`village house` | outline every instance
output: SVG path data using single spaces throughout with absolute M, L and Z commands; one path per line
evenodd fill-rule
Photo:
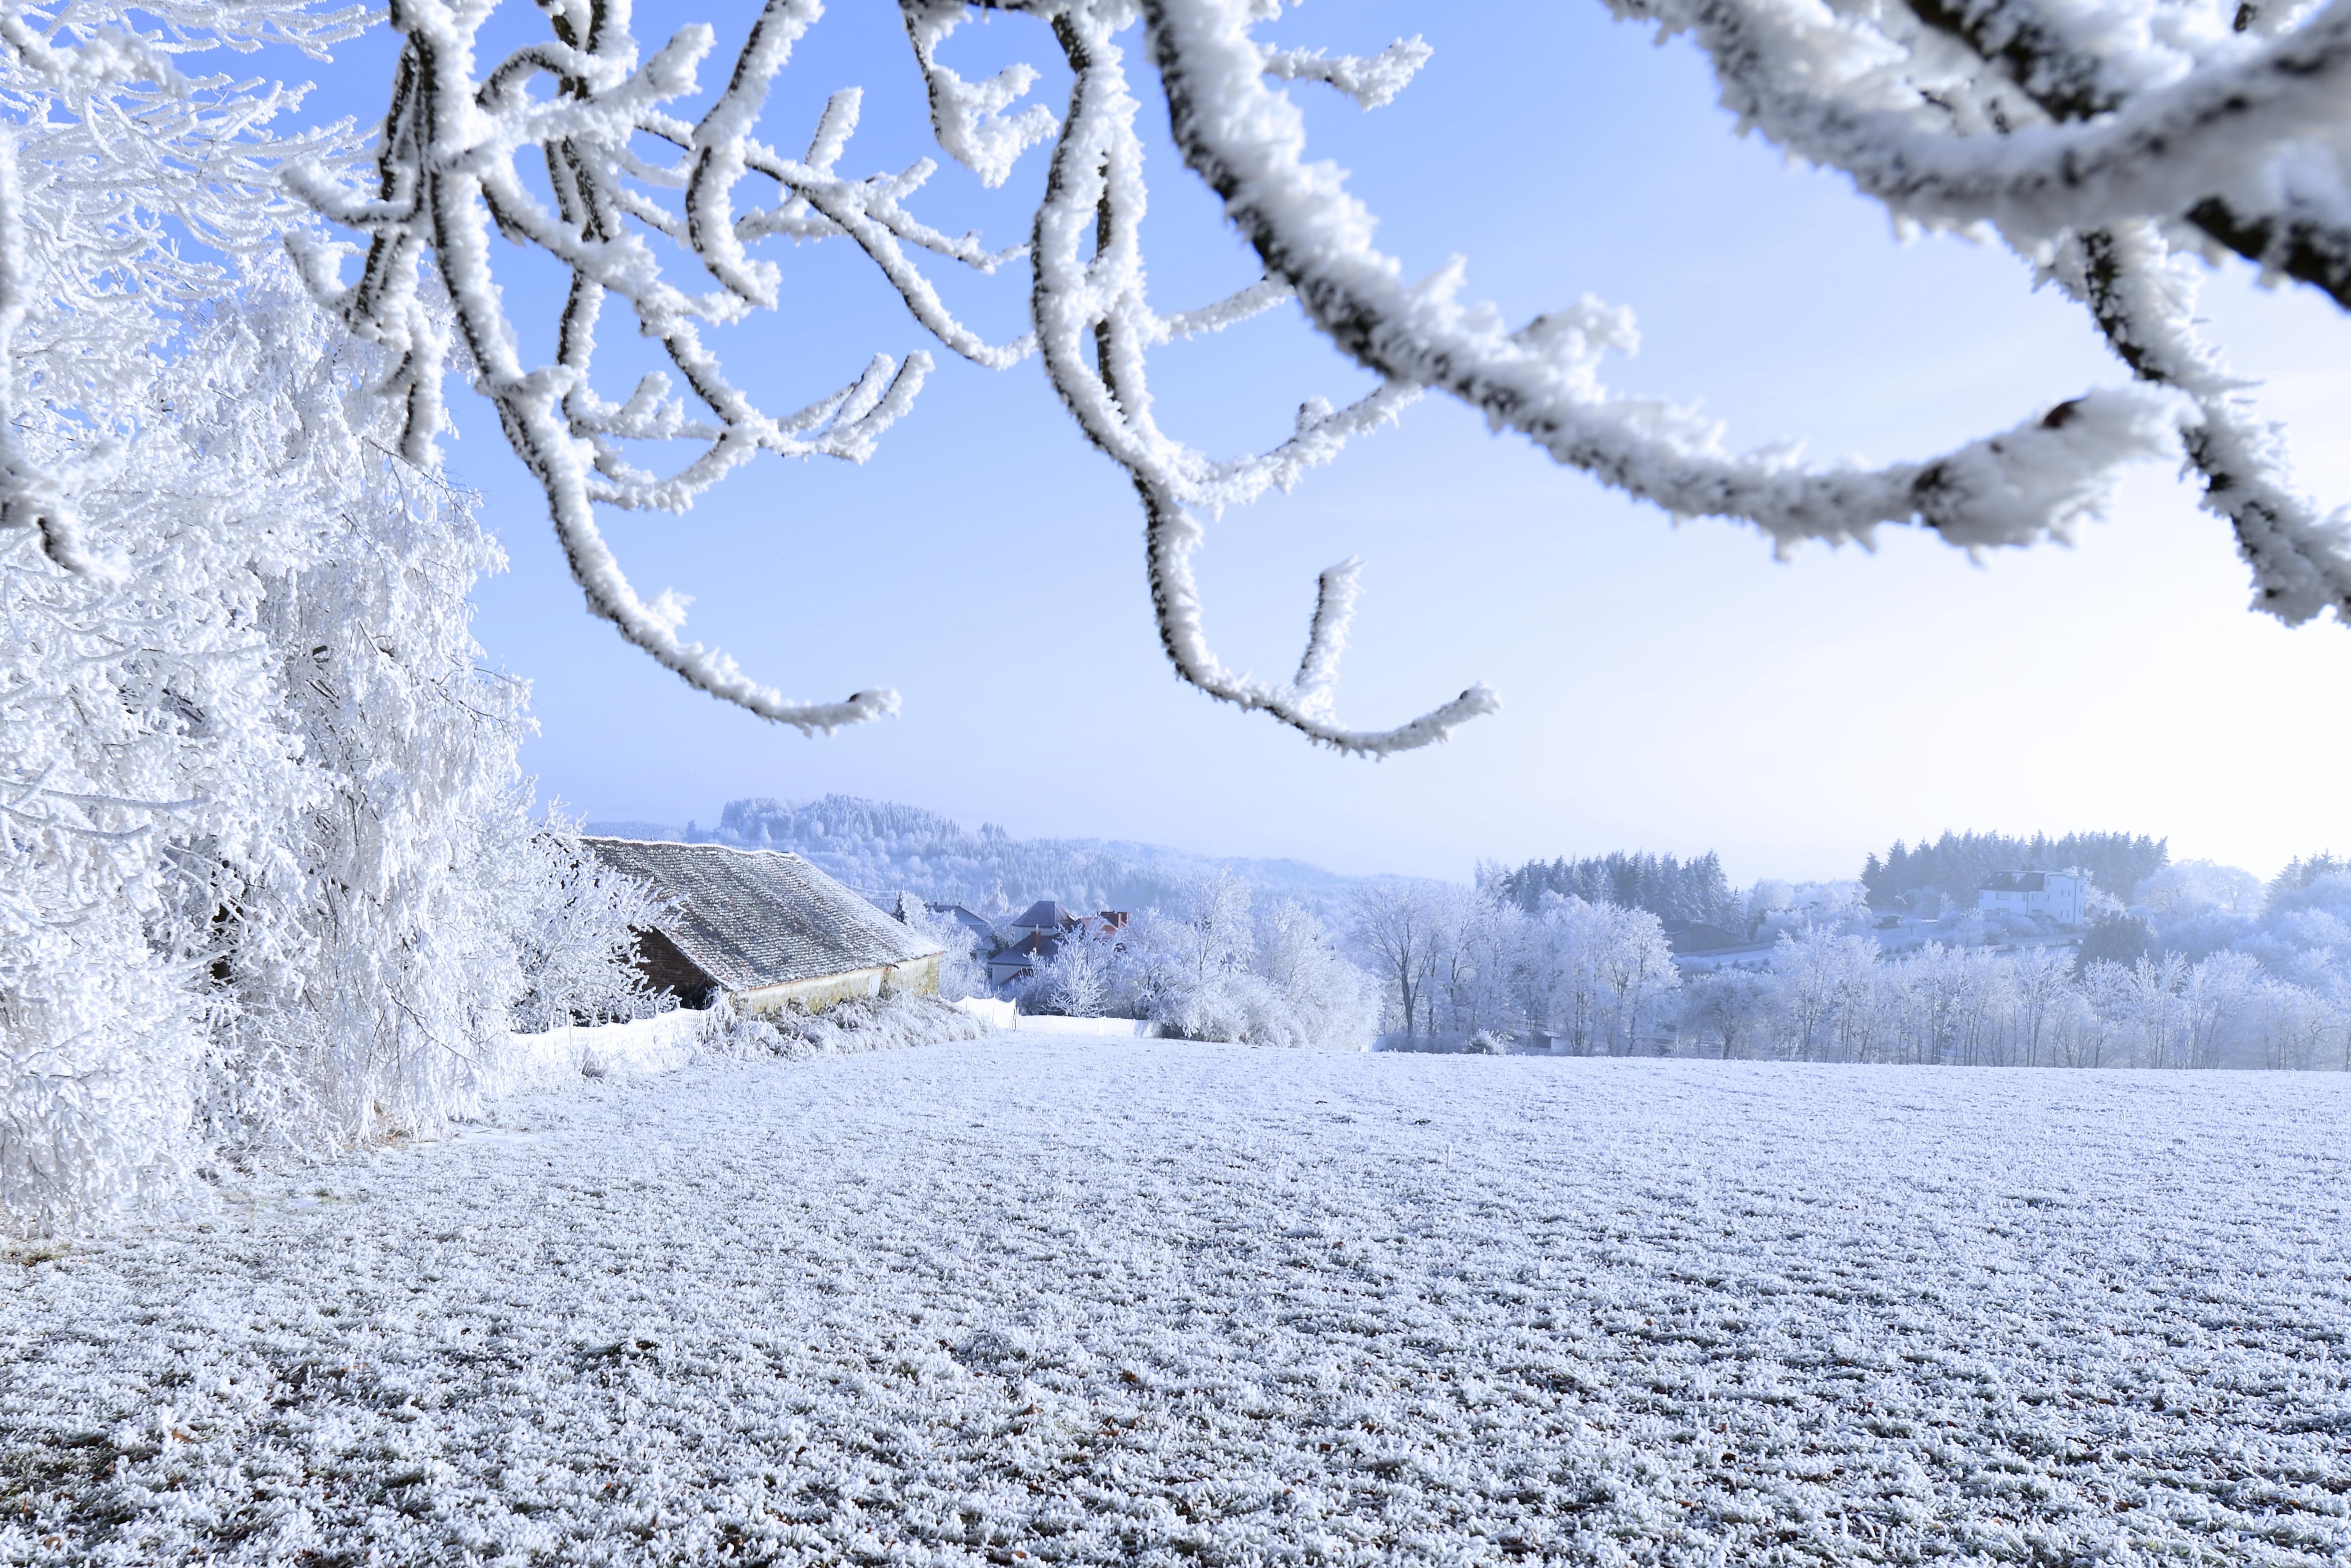
M 2080 872 L 2004 872 L 1994 874 L 1979 891 L 1978 910 L 1987 913 L 2006 913 L 2051 921 L 2060 925 L 2078 925 L 2084 920 L 2088 889 L 2088 877 Z
M 889 990 L 935 995 L 943 947 L 908 929 L 795 853 L 589 836 L 581 841 L 605 865 L 649 883 L 664 904 L 637 936 L 636 966 L 654 989 L 674 992 L 687 1008 L 706 1008 L 724 998 L 738 1012 L 758 1013 L 796 1004 L 815 1009 Z
M 1113 931 L 1123 928 L 1129 917 L 1126 911 L 1102 911 L 1092 916 L 1079 916 L 1054 901 L 1040 900 L 1007 926 L 1016 939 L 987 957 L 987 975 L 991 988 L 998 989 L 1024 977 L 1054 955 L 1071 932 L 1088 925 Z

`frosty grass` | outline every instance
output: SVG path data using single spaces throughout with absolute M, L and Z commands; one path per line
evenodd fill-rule
M 712 1067 L 513 1103 L 499 1127 L 256 1186 L 214 1221 L 0 1263 L 0 1558 L 9 1562 L 1656 1562 L 2340 1563 L 2351 1556 L 2351 1260 L 2346 1132 L 2351 1082 L 2303 1075 L 2080 1073 L 1290 1053 L 1175 1042 L 1001 1040 L 863 1056 Z

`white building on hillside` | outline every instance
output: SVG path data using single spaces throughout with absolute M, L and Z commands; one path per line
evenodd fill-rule
M 2050 920 L 2061 925 L 2078 925 L 2084 920 L 2089 879 L 2080 872 L 2005 872 L 1994 874 L 1979 891 L 1979 910 L 1988 913 L 2007 913 Z

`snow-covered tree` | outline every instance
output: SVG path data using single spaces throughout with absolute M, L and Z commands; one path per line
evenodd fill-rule
M 528 1032 L 566 1024 L 592 1024 L 646 1016 L 658 1004 L 632 962 L 637 932 L 649 924 L 657 904 L 649 887 L 615 872 L 577 844 L 579 823 L 552 805 L 524 843 L 508 850 L 522 873 L 536 861 L 538 895 L 521 904 L 517 951 L 522 989 L 508 1011 L 514 1029 Z
M 1300 1043 L 1332 1049 L 1365 1050 L 1380 1025 L 1380 991 L 1374 978 L 1343 956 L 1317 917 L 1295 899 L 1277 899 L 1257 915 L 1253 967 L 1283 1003 Z
M 1022 993 L 1031 1010 L 1080 1018 L 1102 1017 L 1114 1006 L 1118 967 L 1117 933 L 1097 920 L 1089 920 L 1065 934 L 1054 952 L 1037 966 L 1028 978 Z
M 2133 904 L 2158 916 L 2177 916 L 2208 909 L 2232 915 L 2252 915 L 2262 908 L 2264 894 L 2263 883 L 2248 871 L 2203 859 L 2172 862 L 2139 883 L 2133 895 Z
M 89 4 L 49 15 L 0 10 L 0 91 L 16 121 L 0 143 L 0 704 L 10 744 L 0 762 L 0 1225 L 52 1228 L 183 1195 L 202 1164 L 226 1155 L 335 1147 L 394 1131 L 423 1131 L 464 1110 L 494 1078 L 530 937 L 564 924 L 548 829 L 532 821 L 515 753 L 528 728 L 522 685 L 478 671 L 467 594 L 503 558 L 441 475 L 396 455 L 400 413 L 376 392 L 394 361 L 321 316 L 269 243 L 300 216 L 275 183 L 287 159 L 340 157 L 334 137 L 275 133 L 292 94 L 182 68 L 206 47 L 334 41 L 365 18 L 295 5 L 143 6 L 161 30 L 137 33 L 130 8 Z
M 2344 1031 L 2346 1020 L 2325 997 L 2308 987 L 2273 976 L 2264 976 L 2252 994 L 2250 1029 L 2258 1044 L 2260 1067 L 2303 1071 L 2329 1064 L 2332 1045 L 2339 1039 L 2345 1051 L 2351 1051 L 2351 1034 Z
M 1200 883 L 1177 909 L 1141 911 L 1122 928 L 1102 928 L 1092 938 L 1111 974 L 1107 993 L 1096 1010 L 1151 1019 L 1174 1036 L 1265 1045 L 1357 1050 L 1367 1048 L 1379 1023 L 1377 983 L 1340 955 L 1311 912 L 1293 900 L 1279 900 L 1254 913 L 1248 887 L 1228 874 Z M 1081 936 L 1073 932 L 1039 972 L 1029 991 L 1053 1010 L 1070 1011 L 1059 999 L 1071 982 L 1063 959 Z M 1090 957 L 1078 963 L 1091 970 L 1103 967 Z
M 1532 924 L 1518 907 L 1482 890 L 1456 903 L 1431 996 L 1442 1020 L 1442 1032 L 1466 1039 L 1504 1037 L 1526 1026 L 1523 999 L 1529 968 L 1540 960 L 1534 948 Z
M 1386 989 L 1393 1009 L 1389 1016 L 1395 1029 L 1410 1034 L 1423 1028 L 1425 996 L 1447 942 L 1457 892 L 1438 884 L 1398 880 L 1367 883 L 1358 889 L 1351 900 L 1353 947 Z
M 908 892 L 898 894 L 893 912 L 899 920 L 944 948 L 939 967 L 939 996 L 950 1001 L 991 995 L 985 961 L 975 932 L 949 913 L 932 912 L 925 901 Z
M 1611 908 L 1607 910 L 1606 938 L 1596 956 L 1594 968 L 1606 990 L 1608 1045 L 1614 1054 L 1633 1054 L 1651 1048 L 1656 1041 L 1656 1030 L 1681 983 L 1658 917 L 1646 911 Z
M 2037 946 L 2020 953 L 2015 959 L 2012 979 L 2016 1009 L 2015 1022 L 2020 1064 L 2030 1068 L 2043 1064 L 2070 990 L 2072 963 L 2069 956 L 2054 946 Z
M 185 353 L 244 347 L 238 326 L 209 312 L 235 282 L 221 253 L 263 245 L 296 214 L 275 188 L 275 171 L 290 156 L 336 157 L 338 141 L 281 129 L 298 96 L 188 69 L 205 49 L 269 36 L 317 47 L 350 33 L 361 16 L 321 17 L 301 5 L 250 5 L 231 16 L 181 4 L 150 7 L 169 37 L 123 31 L 124 7 L 93 3 L 54 15 L 0 9 L 0 1224 L 42 1228 L 181 1191 L 196 1152 L 191 1124 L 208 1063 L 208 1012 L 193 986 L 223 938 L 214 883 L 287 869 L 273 829 L 310 789 L 274 698 L 277 649 L 259 625 L 271 580 L 305 562 L 308 544 L 287 529 L 252 527 L 256 515 L 307 494 L 312 472 L 259 423 L 193 424 L 178 417 Z
M 1872 938 L 1829 929 L 1806 927 L 1782 934 L 1773 960 L 1779 978 L 1781 1012 L 1790 1053 L 1801 1060 L 1836 1060 L 1845 1054 L 1844 1047 L 1872 998 L 1865 990 L 1879 956 L 1877 945 Z
M 1682 1037 L 1705 1053 L 1727 1061 L 1753 1054 L 1759 1044 L 1769 1045 L 1767 1018 L 1775 988 L 1771 976 L 1733 968 L 1697 976 L 1685 986 L 1678 1022 Z

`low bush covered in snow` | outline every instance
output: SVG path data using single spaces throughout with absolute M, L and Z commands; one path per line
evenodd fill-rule
M 777 1057 L 792 1061 L 985 1039 L 998 1032 L 986 1022 L 936 996 L 894 993 L 871 998 L 845 1000 L 816 1010 L 796 1006 L 739 1019 L 722 1014 L 716 1018 L 704 1037 L 703 1051 L 711 1056 L 741 1059 Z

